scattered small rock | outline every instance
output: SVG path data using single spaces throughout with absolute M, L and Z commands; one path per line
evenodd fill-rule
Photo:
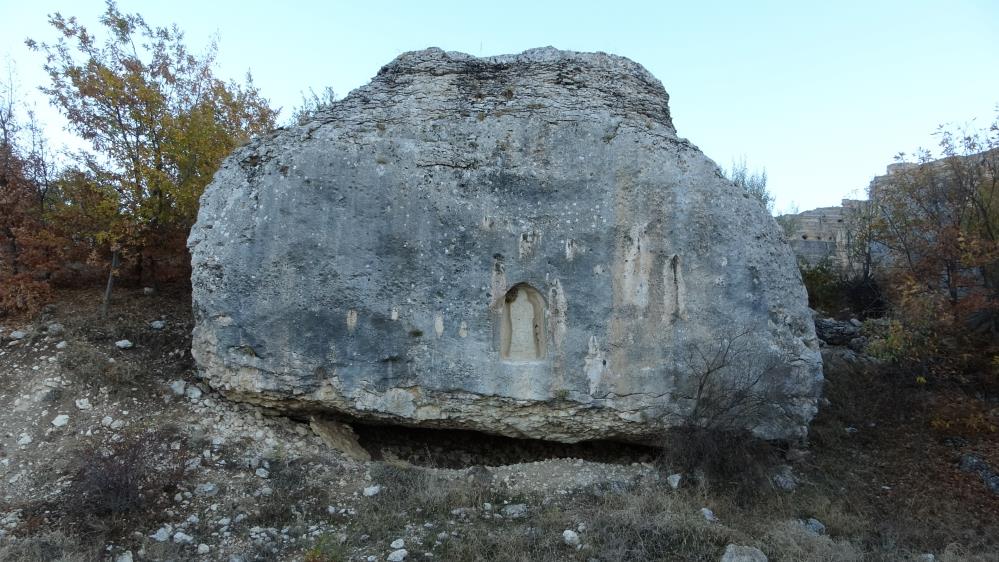
M 66 426 L 69 420 L 69 416 L 65 414 L 60 414 L 55 417 L 51 422 L 52 425 L 56 427 L 61 427 Z
M 682 474 L 673 474 L 667 477 L 667 481 L 670 487 L 674 490 L 678 489 L 682 479 Z
M 66 349 L 68 346 L 68 342 L 64 340 L 59 342 L 55 345 L 56 349 L 61 350 Z M 126 553 L 130 554 L 130 551 L 126 551 Z
M 197 550 L 198 554 L 203 555 L 204 555 L 209 553 L 211 549 L 210 549 L 209 545 L 202 543 L 200 545 L 199 543 Z
M 27 333 L 21 330 L 16 330 L 12 332 L 11 331 L 10 337 L 14 340 L 19 340 L 24 339 L 27 335 Z
M 166 322 L 162 320 L 155 320 L 149 323 L 149 327 L 154 330 L 162 330 L 166 327 Z
M 581 544 L 580 538 L 577 532 L 573 530 L 564 530 L 562 535 L 565 544 L 574 548 L 579 548 Z
M 134 345 L 129 339 L 123 339 L 115 342 L 115 346 L 119 349 L 123 350 L 127 349 L 131 349 Z
M 392 552 L 387 556 L 386 560 L 389 562 L 401 562 L 405 560 L 408 555 L 408 551 L 405 549 L 397 549 Z
M 393 549 L 400 549 L 404 547 L 405 546 L 405 542 L 404 540 L 400 538 L 393 541 L 389 546 Z
M 177 531 L 173 536 L 173 542 L 179 544 L 191 544 L 193 541 L 193 537 L 181 531 Z
M 184 380 L 176 380 L 170 383 L 170 388 L 173 394 L 179 396 L 183 396 L 186 390 L 187 384 Z
M 153 287 L 144 287 L 143 290 L 143 294 L 147 296 L 149 296 L 154 295 L 156 291 Z
M 17 445 L 26 445 L 30 444 L 33 440 L 32 440 L 31 436 L 26 433 L 21 433 L 17 441 Z
M 850 340 L 860 335 L 860 328 L 849 322 L 840 321 L 830 318 L 816 318 L 815 324 L 816 335 L 823 341 L 830 345 L 848 345 Z
M 719 562 L 768 562 L 767 556 L 760 550 L 754 547 L 729 544 Z
M 501 511 L 502 515 L 508 518 L 515 519 L 526 517 L 528 511 L 526 504 L 509 504 L 511 505 L 504 506 Z
M 959 462 L 959 467 L 962 471 L 972 473 L 977 473 L 990 491 L 994 494 L 999 495 L 999 472 L 994 470 L 980 457 L 970 453 L 966 453 L 961 456 Z
M 719 521 L 719 520 L 712 510 L 706 507 L 700 509 L 702 515 L 706 521 L 714 523 Z
M 213 483 L 203 483 L 197 485 L 195 489 L 195 495 L 206 497 L 210 497 L 215 495 L 218 493 L 219 489 L 217 485 Z
M 124 552 L 120 554 L 115 558 L 115 562 L 133 562 L 133 555 L 130 550 Z
M 792 467 L 788 465 L 781 465 L 772 479 L 774 484 L 777 489 L 787 492 L 793 491 L 797 486 L 798 483 L 796 477 L 794 476 Z
M 809 518 L 806 520 L 800 520 L 801 525 L 805 528 L 805 530 L 814 535 L 824 535 L 826 532 L 826 528 L 824 524 L 820 521 L 814 518 Z
M 56 336 L 60 335 L 64 333 L 65 329 L 63 325 L 59 323 L 52 323 L 47 326 L 46 332 L 48 336 Z
M 269 476 L 269 472 L 267 469 L 260 467 L 262 468 L 257 468 L 255 472 L 256 476 L 260 477 L 261 478 L 268 478 Z
M 80 410 L 88 410 L 92 408 L 89 399 L 85 398 L 75 400 L 76 407 Z
M 193 385 L 188 385 L 185 391 L 185 395 L 192 400 L 199 400 L 202 396 L 202 392 L 200 388 L 192 384 Z
M 372 485 L 363 489 L 363 495 L 366 497 L 372 497 L 377 495 L 382 491 L 382 486 L 378 485 Z
M 168 527 L 164 526 L 151 535 L 149 536 L 158 542 L 166 542 L 170 537 L 170 530 Z

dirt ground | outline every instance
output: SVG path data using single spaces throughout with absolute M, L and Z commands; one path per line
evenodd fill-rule
M 773 447 L 765 471 L 775 475 L 789 465 L 797 485 L 785 491 L 765 478 L 753 490 L 707 474 L 683 474 L 676 490 L 666 478 L 677 470 L 658 449 L 601 443 L 566 446 L 463 433 L 357 426 L 359 438 L 375 460 L 360 463 L 326 447 L 306 422 L 224 400 L 199 378 L 189 351 L 192 322 L 189 296 L 182 291 L 119 290 L 108 319 L 100 319 L 98 291 L 65 291 L 38 316 L 0 320 L 0 560 L 308 560 L 597 560 L 719 560 L 729 543 L 757 548 L 773 560 L 931 560 L 999 560 L 999 495 L 990 492 L 979 472 L 961 470 L 961 457 L 970 454 L 999 470 L 999 407 L 994 398 L 951 388 L 921 386 L 843 348 L 826 348 L 826 401 L 813 425 L 808 449 Z

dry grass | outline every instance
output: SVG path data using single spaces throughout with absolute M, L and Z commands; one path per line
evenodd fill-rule
M 977 476 L 958 472 L 953 460 L 962 450 L 946 443 L 946 435 L 931 428 L 932 394 L 873 368 L 829 363 L 826 392 L 831 401 L 812 426 L 810 455 L 794 467 L 802 482 L 793 493 L 776 492 L 767 482 L 775 465 L 783 463 L 781 450 L 734 433 L 693 431 L 670 434 L 660 463 L 662 475 L 682 471 L 685 485 L 677 491 L 656 482 L 643 482 L 631 488 L 590 489 L 569 494 L 517 497 L 489 478 L 459 479 L 406 465 L 374 463 L 368 466 L 372 482 L 384 486 L 380 495 L 347 500 L 333 477 L 302 460 L 270 459 L 270 497 L 244 497 L 251 524 L 283 528 L 325 521 L 335 529 L 314 543 L 297 545 L 281 555 L 320 562 L 384 557 L 389 541 L 405 536 L 412 561 L 430 552 L 436 560 L 536 561 L 591 560 L 718 560 L 728 543 L 756 546 L 774 561 L 912 560 L 929 551 L 945 562 L 975 562 L 999 559 L 999 502 L 986 491 Z M 66 325 L 69 345 L 63 365 L 77 382 L 105 386 L 126 385 L 163 391 L 162 383 L 187 374 L 190 358 L 167 357 L 171 350 L 189 347 L 188 302 L 122 292 L 107 323 L 95 318 L 93 295 L 79 294 L 80 302 L 59 302 L 57 320 Z M 143 462 L 153 456 L 91 447 L 75 460 L 74 483 L 64 496 L 80 502 L 25 510 L 33 514 L 52 508 L 61 522 L 58 532 L 21 525 L 18 542 L 0 548 L 0 561 L 98 560 L 103 539 L 121 530 L 152 530 L 169 480 L 145 480 L 165 467 L 158 460 L 153 471 Z M 522 519 L 495 518 L 481 508 L 486 501 L 499 508 L 506 503 L 527 503 L 528 514 Z M 181 559 L 190 553 L 177 546 L 144 541 L 149 559 Z M 576 550 L 563 544 L 562 531 L 586 525 L 580 535 L 586 548 Z M 825 523 L 827 535 L 811 535 L 796 522 L 812 516 Z M 972 448 L 988 451 L 996 437 L 962 435 Z M 150 332 L 146 323 L 160 314 L 168 318 L 168 331 Z M 356 508 L 356 515 L 332 516 L 325 511 L 328 504 Z M 112 343 L 126 336 L 137 348 L 119 353 Z M 722 523 L 707 523 L 698 510 L 711 507 Z M 239 457 L 241 444 L 232 440 L 227 457 Z M 478 508 L 470 516 L 453 515 L 456 508 Z M 529 449 L 531 461 L 551 451 Z M 512 454 L 491 456 L 513 461 L 524 447 Z M 448 531 L 448 537 L 435 544 L 440 531 Z M 108 372 L 108 364 L 124 370 L 120 373 Z M 614 449 L 600 449 L 609 456 L 618 455 Z M 415 533 L 424 543 L 407 540 Z M 860 430 L 847 434 L 847 425 Z
M 134 380 L 134 373 L 128 366 L 116 361 L 112 362 L 108 355 L 99 351 L 89 344 L 78 342 L 72 342 L 60 357 L 60 364 L 70 375 L 74 381 L 101 386 L 108 385 L 113 388 L 129 384 Z
M 9 544 L 0 548 L 0 560 L 7 562 L 87 562 L 100 559 L 100 545 L 82 543 L 78 537 L 68 535 L 60 531 L 52 531 L 34 535 Z

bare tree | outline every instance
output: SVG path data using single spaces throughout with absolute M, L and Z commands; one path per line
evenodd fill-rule
M 780 414 L 784 396 L 776 380 L 779 364 L 776 357 L 754 349 L 751 344 L 756 330 L 744 329 L 721 337 L 710 345 L 690 345 L 680 367 L 690 375 L 687 387 L 675 395 L 679 399 L 688 401 L 691 405 L 686 421 L 692 426 L 713 431 L 730 431 L 751 430 L 766 422 L 774 414 Z

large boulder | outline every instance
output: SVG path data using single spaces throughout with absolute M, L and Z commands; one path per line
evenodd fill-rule
M 469 429 L 505 435 L 571 442 L 602 438 L 656 443 L 666 428 L 684 424 L 749 430 L 764 438 L 803 437 L 814 414 L 822 380 L 821 359 L 796 262 L 781 231 L 760 203 L 725 179 L 716 165 L 674 130 L 663 85 L 641 66 L 620 56 L 541 49 L 483 59 L 434 49 L 404 54 L 380 70 L 374 80 L 304 123 L 253 141 L 229 157 L 202 198 L 200 215 L 190 237 L 196 322 L 192 352 L 210 384 L 231 398 L 300 414 L 330 414 L 368 422 Z

